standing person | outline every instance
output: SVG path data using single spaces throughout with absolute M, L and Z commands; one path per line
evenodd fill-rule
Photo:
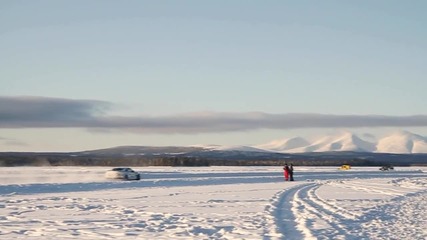
M 290 164 L 289 169 L 289 175 L 290 181 L 294 181 L 293 175 L 294 171 L 293 164 Z
M 287 164 L 286 162 L 283 168 L 284 172 L 284 177 L 285 181 L 289 181 L 289 170 L 290 170 L 288 165 Z

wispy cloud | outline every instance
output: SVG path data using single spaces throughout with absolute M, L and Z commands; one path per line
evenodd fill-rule
M 260 129 L 285 129 L 308 128 L 346 128 L 369 127 L 427 127 L 427 115 L 399 116 L 369 115 L 342 115 L 299 113 L 273 114 L 258 112 L 233 113 L 227 112 L 202 112 L 179 114 L 163 116 L 118 116 L 106 115 L 114 104 L 108 102 L 89 100 L 79 100 L 38 97 L 0 97 L 0 128 L 88 128 L 94 130 L 109 129 L 155 133 L 198 133 L 215 132 L 246 131 Z
M 50 127 L 90 127 L 91 122 L 95 120 L 97 116 L 101 116 L 105 114 L 105 112 L 111 108 L 112 104 L 107 102 L 90 100 L 76 100 L 56 98 L 36 97 L 31 97 L 24 96 L 20 97 L 0 97 L 0 128 L 27 128 Z
M 13 139 L 0 137 L 0 143 L 4 144 L 2 145 L 11 146 L 28 146 L 28 144 L 24 142 L 16 140 L 17 139 Z

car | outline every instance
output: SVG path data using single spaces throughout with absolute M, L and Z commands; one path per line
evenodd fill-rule
M 389 165 L 384 165 L 386 166 L 382 166 L 379 170 L 383 171 L 387 171 L 394 170 L 394 167 Z
M 339 169 L 340 170 L 350 170 L 351 168 L 351 166 L 347 164 L 342 165 Z
M 140 180 L 140 174 L 132 169 L 127 167 L 120 167 L 118 168 L 114 168 L 110 170 L 109 170 L 105 173 L 105 177 L 108 179 L 114 179 L 133 180 Z

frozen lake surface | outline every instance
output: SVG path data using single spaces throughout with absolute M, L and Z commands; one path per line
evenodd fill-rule
M 339 170 L 335 167 L 295 167 L 295 182 L 284 182 L 281 167 L 135 167 L 142 174 L 142 181 L 128 181 L 108 180 L 103 177 L 107 167 L 17 167 L 13 168 L 0 168 L 0 239 L 210 239 L 426 239 L 427 211 L 427 168 L 397 167 L 395 171 L 382 172 L 376 167 L 355 167 L 347 171 Z

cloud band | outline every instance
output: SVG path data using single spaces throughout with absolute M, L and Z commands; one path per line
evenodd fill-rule
M 273 114 L 258 112 L 232 113 L 228 112 L 203 112 L 162 116 L 113 116 L 105 114 L 113 107 L 112 103 L 101 101 L 37 97 L 0 97 L 0 128 L 66 128 L 115 129 L 154 133 L 197 133 L 243 131 L 262 129 L 286 129 L 309 128 L 347 128 L 370 127 L 427 127 L 427 115 L 399 116 L 371 115 L 337 115 L 308 113 L 304 114 L 299 113 Z

